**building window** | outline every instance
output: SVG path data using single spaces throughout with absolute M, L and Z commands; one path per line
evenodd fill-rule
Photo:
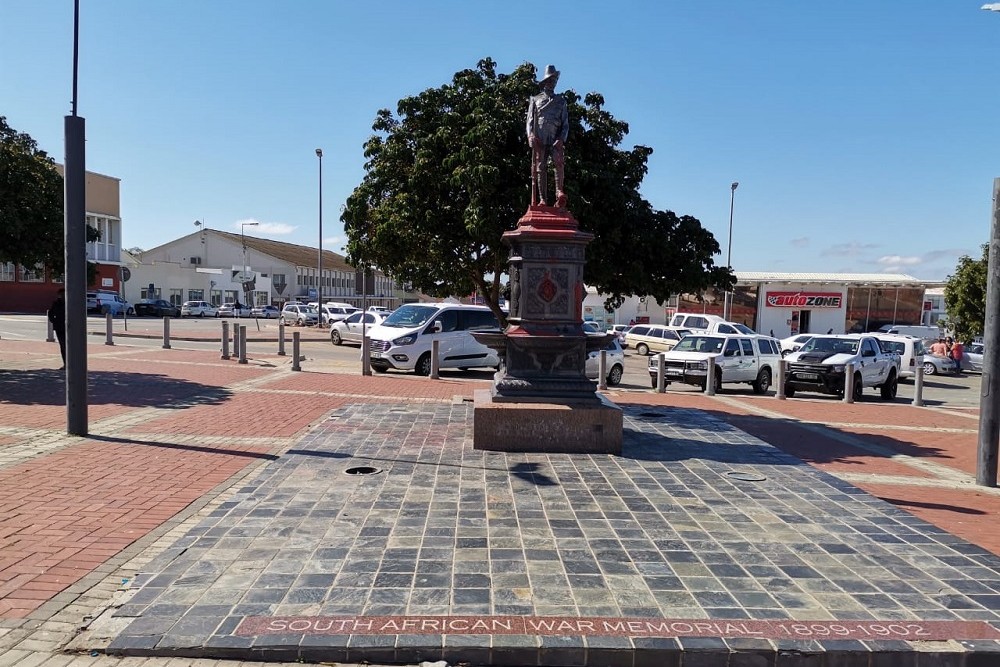
M 160 288 L 155 288 L 151 291 L 147 288 L 149 287 L 145 287 L 140 289 L 140 298 L 144 300 L 150 300 L 150 301 L 159 299 Z
M 30 269 L 21 265 L 20 272 L 20 282 L 44 282 L 44 268 L 42 264 L 37 264 Z
M 224 294 L 226 303 L 233 303 L 238 301 L 238 290 L 225 290 Z
M 191 301 L 204 301 L 204 289 L 188 289 L 188 299 Z
M 14 281 L 15 277 L 15 265 L 11 262 L 7 262 L 5 263 L 0 263 L 0 281 L 6 281 L 4 282 Z
M 171 288 L 169 298 L 170 303 L 175 306 L 181 306 L 183 302 L 183 290 Z
M 213 306 L 217 307 L 222 304 L 222 291 L 213 289 L 210 293 L 211 296 L 210 301 Z

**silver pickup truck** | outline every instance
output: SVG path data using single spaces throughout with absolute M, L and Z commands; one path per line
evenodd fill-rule
M 853 364 L 854 381 L 853 388 L 854 401 L 862 401 L 864 388 L 879 388 L 882 399 L 891 400 L 896 397 L 900 366 L 899 354 L 884 351 L 875 335 L 857 335 L 815 335 L 803 344 L 801 348 L 785 357 L 788 364 L 785 380 L 785 395 L 792 398 L 797 391 L 810 391 L 842 396 L 845 390 L 846 364 Z

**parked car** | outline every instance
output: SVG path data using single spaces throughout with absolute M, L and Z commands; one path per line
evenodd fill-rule
M 247 305 L 243 305 L 237 302 L 228 302 L 221 305 L 216 313 L 216 317 L 247 317 L 251 315 L 251 308 Z
M 931 354 L 928 352 L 923 355 L 923 365 L 924 375 L 931 375 L 948 373 L 951 374 L 957 373 L 959 369 L 957 363 L 949 357 L 944 357 Z
M 393 311 L 392 309 L 384 306 L 370 305 L 367 310 L 372 312 L 376 312 L 381 313 L 384 315 L 390 315 Z
M 372 368 L 378 372 L 384 372 L 391 368 L 401 370 L 413 370 L 418 375 L 430 375 L 432 343 L 439 340 L 439 368 L 458 368 L 499 367 L 500 361 L 496 351 L 477 342 L 470 332 L 480 330 L 500 330 L 497 318 L 488 307 L 450 303 L 411 303 L 398 308 L 369 334 L 371 342 L 369 351 Z
M 664 354 L 664 380 L 667 385 L 672 381 L 699 386 L 704 390 L 708 381 L 708 361 L 711 356 L 715 358 L 715 371 L 714 386 L 716 392 L 720 391 L 724 383 L 749 383 L 756 394 L 763 394 L 768 391 L 779 369 L 780 351 L 778 340 L 769 337 L 757 335 L 709 334 L 688 334 L 671 351 Z M 648 368 L 652 388 L 658 387 L 659 369 L 659 354 L 649 359 Z
M 606 330 L 606 333 L 614 334 L 619 341 L 624 345 L 625 335 L 630 328 L 630 325 L 622 324 L 616 324 Z
M 624 371 L 624 351 L 617 338 L 612 338 L 605 348 L 606 354 L 606 381 L 609 386 L 616 386 L 621 382 Z M 600 363 L 600 350 L 593 350 L 588 353 L 585 369 L 586 375 L 589 379 L 598 379 Z
M 360 309 L 345 303 L 328 303 L 322 307 L 323 322 L 325 325 L 340 321 L 346 318 Z
M 725 318 L 715 315 L 679 312 L 672 315 L 669 325 L 675 328 L 681 328 L 686 329 L 693 333 L 754 333 L 751 331 L 747 332 L 735 331 L 725 331 L 711 332 L 712 325 L 718 323 L 726 323 Z
M 173 317 L 180 317 L 180 309 L 176 306 L 167 301 L 162 299 L 148 300 L 139 301 L 134 307 L 136 316 L 147 316 L 162 317 L 166 316 Z
M 87 292 L 86 296 L 87 302 L 87 311 L 96 314 L 105 314 L 110 313 L 113 317 L 117 317 L 123 314 L 130 316 L 135 314 L 135 310 L 129 303 L 114 292 L 104 291 L 99 291 L 93 292 Z
M 289 303 L 284 306 L 281 313 L 281 320 L 287 324 L 294 324 L 298 326 L 314 325 L 318 323 L 319 314 L 315 307 L 306 305 Z
M 205 301 L 187 301 L 182 304 L 180 312 L 180 317 L 217 317 L 217 308 Z
M 983 373 L 983 364 L 984 344 L 974 342 L 966 345 L 961 362 L 961 370 L 966 371 L 970 371 Z
M 589 321 L 585 321 L 582 326 L 584 333 L 592 335 L 595 334 L 602 335 L 605 333 L 595 322 Z
M 277 318 L 280 316 L 280 311 L 276 306 L 270 305 L 266 305 L 264 306 L 258 306 L 251 309 L 250 313 L 251 317 L 268 319 Z
M 898 380 L 901 366 L 899 354 L 884 350 L 876 335 L 865 334 L 861 335 L 815 335 L 803 344 L 799 350 L 788 355 L 784 394 L 790 399 L 799 391 L 808 391 L 843 396 L 845 389 L 846 367 L 849 363 L 853 366 L 853 397 L 856 402 L 862 401 L 864 388 L 878 388 L 883 400 L 894 400 L 897 394 Z
M 885 351 L 897 353 L 900 357 L 900 368 L 899 375 L 901 379 L 915 376 L 916 368 L 923 366 L 925 356 L 929 356 L 921 338 L 906 335 L 886 334 L 881 333 L 876 335 L 882 347 Z
M 386 318 L 380 313 L 358 311 L 341 320 L 333 322 L 330 326 L 330 333 L 331 341 L 335 346 L 343 343 L 362 344 L 364 335 Z
M 781 355 L 785 356 L 790 353 L 798 350 L 804 343 L 810 339 L 814 334 L 798 334 L 780 340 Z
M 630 347 L 636 350 L 637 354 L 645 356 L 653 352 L 665 352 L 671 350 L 681 338 L 691 332 L 685 329 L 674 328 L 666 325 L 652 324 L 634 325 L 625 335 L 625 347 Z

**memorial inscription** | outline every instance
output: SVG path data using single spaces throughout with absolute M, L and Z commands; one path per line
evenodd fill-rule
M 827 639 L 937 641 L 953 639 L 976 640 L 1000 640 L 1000 630 L 983 621 L 871 621 L 867 620 L 823 621 L 794 620 L 768 621 L 736 619 L 724 620 L 585 617 L 459 616 L 338 616 L 316 617 L 244 617 L 233 634 L 241 636 L 272 635 L 414 635 L 431 634 L 656 637 L 703 637 L 781 639 Z

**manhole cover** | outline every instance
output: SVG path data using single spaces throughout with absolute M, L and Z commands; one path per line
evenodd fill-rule
M 754 482 L 765 481 L 766 477 L 757 473 L 741 471 L 732 471 L 725 473 L 727 476 L 742 481 Z
M 377 468 L 366 466 L 356 467 L 348 468 L 345 472 L 351 475 L 369 475 L 376 474 L 381 472 L 381 470 Z

